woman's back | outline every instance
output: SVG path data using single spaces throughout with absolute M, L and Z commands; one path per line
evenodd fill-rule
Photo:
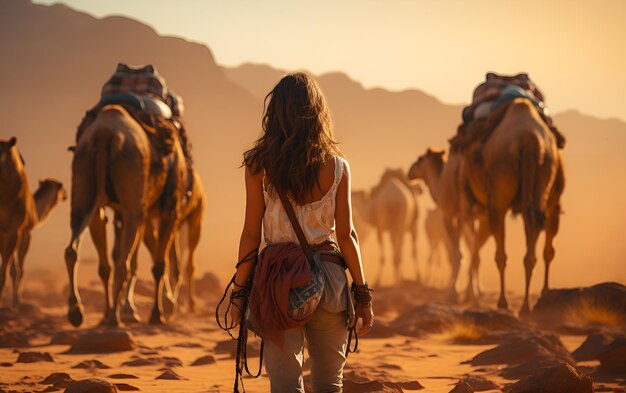
M 306 198 L 304 204 L 297 204 L 291 196 L 288 197 L 291 201 L 298 220 L 310 244 L 318 244 L 328 239 L 335 230 L 335 204 L 337 188 L 344 172 L 345 160 L 335 155 L 332 159 L 328 159 L 321 167 L 319 173 L 319 187 L 315 187 Z M 263 218 L 263 228 L 266 243 L 291 242 L 299 243 L 279 197 L 269 183 L 266 176 L 263 181 L 263 190 L 265 205 L 265 210 Z

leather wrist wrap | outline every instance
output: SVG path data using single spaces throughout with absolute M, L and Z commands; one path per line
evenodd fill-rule
M 357 306 L 368 307 L 372 305 L 373 298 L 372 293 L 373 290 L 368 287 L 367 284 L 363 285 L 356 285 L 353 281 L 351 289 L 353 296 L 355 300 L 355 305 Z

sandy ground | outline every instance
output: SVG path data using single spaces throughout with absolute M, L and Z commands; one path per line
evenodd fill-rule
M 120 390 L 139 390 L 149 392 L 232 392 L 234 372 L 233 345 L 228 336 L 217 327 L 214 318 L 215 295 L 204 299 L 200 312 L 193 315 L 180 311 L 165 327 L 151 326 L 144 323 L 119 329 L 130 333 L 136 345 L 134 350 L 109 353 L 68 353 L 69 343 L 82 334 L 94 331 L 110 331 L 97 329 L 100 315 L 96 291 L 83 291 L 86 308 L 86 318 L 81 328 L 75 329 L 66 321 L 63 297 L 59 295 L 26 294 L 30 305 L 18 312 L 2 309 L 0 316 L 0 333 L 5 335 L 0 350 L 0 391 L 15 392 L 64 391 L 62 382 L 55 387 L 41 381 L 54 372 L 66 372 L 74 380 L 97 378 L 117 384 Z M 498 340 L 491 342 L 485 339 L 485 329 L 476 334 L 476 324 L 469 329 L 460 329 L 458 324 L 438 324 L 438 319 L 448 316 L 436 314 L 425 323 L 423 317 L 433 310 L 419 311 L 416 306 L 441 307 L 446 312 L 461 312 L 469 306 L 450 307 L 441 302 L 444 296 L 442 291 L 410 287 L 382 290 L 376 294 L 379 306 L 376 312 L 377 327 L 370 336 L 360 340 L 358 352 L 350 355 L 345 370 L 346 392 L 377 392 L 414 391 L 423 385 L 423 392 L 448 392 L 461 380 L 469 376 L 493 383 L 494 388 L 481 391 L 500 392 L 517 381 L 501 376 L 506 364 L 473 365 L 466 362 L 480 353 L 497 346 Z M 626 391 L 626 375 L 615 375 L 595 383 L 597 391 Z M 561 334 L 557 335 L 568 352 L 574 351 L 587 337 L 585 333 Z M 259 379 L 245 378 L 245 387 L 248 392 L 269 392 L 269 380 L 264 372 Z M 16 362 L 22 352 L 38 352 L 50 354 L 53 360 L 30 363 Z M 601 363 L 596 360 L 578 363 L 582 373 L 593 375 Z M 137 295 L 139 312 L 146 318 L 151 304 L 149 296 Z M 482 312 L 492 316 L 495 294 L 484 296 Z M 205 365 L 192 366 L 193 361 L 208 355 L 215 358 Z M 98 360 L 103 365 L 75 368 L 81 362 Z M 172 370 L 178 379 L 156 379 L 167 370 Z M 7 337 L 25 338 L 29 342 L 10 345 Z M 403 325 L 398 322 L 400 316 L 412 318 L 411 311 L 417 319 Z M 510 331 L 491 323 L 489 331 Z M 64 338 L 65 345 L 50 345 L 51 340 Z M 250 364 L 254 370 L 258 364 L 258 356 L 251 356 Z M 512 297 L 512 308 L 518 309 L 520 301 L 519 297 Z M 249 345 L 255 355 L 258 341 L 255 337 Z M 519 320 L 512 315 L 509 324 L 517 324 Z M 141 365 L 123 364 L 133 360 Z M 305 381 L 310 372 L 305 368 Z M 533 324 L 529 331 L 537 328 Z

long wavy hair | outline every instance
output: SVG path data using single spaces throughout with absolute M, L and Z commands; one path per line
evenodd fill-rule
M 246 151 L 243 156 L 243 165 L 248 166 L 255 174 L 264 169 L 271 185 L 275 190 L 288 194 L 299 204 L 304 204 L 306 197 L 311 195 L 316 185 L 319 189 L 319 171 L 322 163 L 330 157 L 341 153 L 333 137 L 331 120 L 325 99 L 313 78 L 304 73 L 299 72 L 285 75 L 265 98 L 265 111 L 262 122 L 263 134 L 255 143 L 254 147 Z

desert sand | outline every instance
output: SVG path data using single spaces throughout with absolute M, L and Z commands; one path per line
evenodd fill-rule
M 458 386 L 455 391 L 518 392 L 529 390 L 514 390 L 515 383 L 541 371 L 541 367 L 569 364 L 578 368 L 583 384 L 587 375 L 594 380 L 595 391 L 626 392 L 626 379 L 623 341 L 621 348 L 621 370 L 606 368 L 611 364 L 600 355 L 616 337 L 626 332 L 626 288 L 618 284 L 604 284 L 583 290 L 557 291 L 539 300 L 532 320 L 521 320 L 511 313 L 494 309 L 497 297 L 495 293 L 484 294 L 481 305 L 451 305 L 445 302 L 445 291 L 408 282 L 400 287 L 377 290 L 375 304 L 376 324 L 371 333 L 360 340 L 358 352 L 349 356 L 344 374 L 345 392 L 450 392 L 462 380 L 474 390 L 463 390 Z M 120 391 L 175 392 L 232 392 L 234 373 L 234 343 L 215 323 L 214 308 L 220 295 L 218 285 L 208 286 L 210 275 L 200 281 L 201 311 L 194 315 L 187 314 L 182 307 L 166 326 L 153 326 L 143 323 L 116 329 L 99 328 L 101 297 L 98 282 L 80 289 L 86 306 L 86 320 L 81 328 L 75 329 L 66 321 L 63 291 L 27 290 L 25 297 L 28 303 L 17 310 L 0 309 L 0 392 L 64 391 L 71 381 L 95 378 L 115 384 Z M 140 313 L 146 320 L 151 305 L 150 284 L 141 282 L 136 297 Z M 264 371 L 259 379 L 245 378 L 245 388 L 249 393 L 269 391 L 269 381 Z M 257 370 L 259 338 L 251 338 L 249 348 L 251 369 Z M 512 308 L 519 308 L 521 297 L 512 295 Z M 541 382 L 547 390 L 552 379 Z M 557 382 L 564 383 L 563 376 L 556 374 Z M 309 373 L 305 359 L 305 383 Z M 576 350 L 594 333 L 583 348 Z

